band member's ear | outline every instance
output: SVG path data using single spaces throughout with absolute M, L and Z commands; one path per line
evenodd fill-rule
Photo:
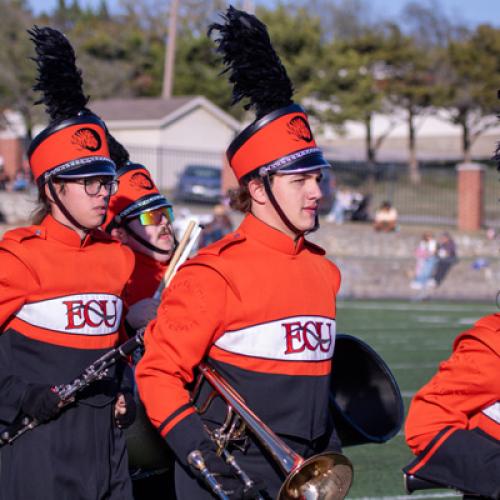
M 119 227 L 117 228 L 113 228 L 111 231 L 111 237 L 119 241 L 125 245 L 128 241 L 128 234 L 123 228 Z
M 267 194 L 266 194 L 264 185 L 261 179 L 255 178 L 248 181 L 248 190 L 251 197 L 254 202 L 260 205 L 264 205 L 268 200 Z

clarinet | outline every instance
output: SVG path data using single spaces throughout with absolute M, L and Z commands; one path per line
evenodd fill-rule
M 136 335 L 120 345 L 109 351 L 86 368 L 73 382 L 52 387 L 52 389 L 61 399 L 59 406 L 61 409 L 75 401 L 76 394 L 89 386 L 94 382 L 102 379 L 109 373 L 109 368 L 115 364 L 121 359 L 126 358 L 138 348 L 143 345 L 143 335 L 145 329 L 141 329 Z M 0 448 L 7 444 L 11 444 L 26 432 L 38 426 L 40 422 L 24 414 L 19 420 L 0 433 Z

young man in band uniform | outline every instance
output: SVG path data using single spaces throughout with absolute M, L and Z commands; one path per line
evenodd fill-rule
M 291 84 L 274 51 L 267 51 L 266 62 L 281 74 L 281 79 L 266 81 L 266 67 L 253 59 L 252 41 L 266 30 L 255 17 L 229 7 L 225 25 L 214 26 L 223 36 L 228 31 L 238 39 L 234 53 L 249 55 L 249 61 L 234 62 L 232 70 L 251 67 L 260 78 L 264 88 L 275 90 L 274 99 L 261 93 L 250 98 L 257 111 L 257 120 L 240 134 L 229 147 L 228 160 L 241 186 L 235 202 L 246 214 L 239 229 L 206 248 L 181 268 L 162 298 L 157 317 L 148 327 L 145 337 L 146 351 L 136 370 L 140 394 L 150 418 L 172 449 L 176 457 L 175 483 L 178 500 L 212 498 L 196 470 L 189 465 L 188 456 L 194 449 L 201 452 L 210 471 L 230 498 L 254 498 L 257 488 L 245 491 L 229 466 L 219 457 L 207 431 L 222 425 L 226 407 L 220 399 L 215 400 L 203 415 L 197 414 L 187 387 L 194 381 L 197 364 L 207 360 L 235 389 L 255 413 L 294 450 L 305 457 L 327 450 L 339 450 L 340 446 L 328 412 L 331 361 L 335 340 L 336 295 L 340 285 L 340 274 L 336 266 L 324 257 L 324 250 L 305 240 L 305 234 L 317 228 L 317 211 L 321 193 L 319 186 L 322 169 L 329 167 L 313 138 L 305 112 L 291 100 Z M 249 443 L 241 449 L 230 447 L 238 463 L 254 481 L 263 486 L 261 495 L 275 496 L 284 478 L 271 458 L 249 433 Z M 250 74 L 240 75 L 235 80 L 255 83 Z M 205 382 L 201 388 L 201 401 L 210 390 Z M 246 89 L 243 94 L 248 97 L 252 90 Z
M 0 246 L 0 421 L 8 426 L 25 415 L 41 424 L 2 449 L 0 500 L 102 499 L 132 500 L 125 442 L 120 427 L 126 424 L 125 399 L 120 395 L 120 378 L 116 370 L 111 369 L 107 376 L 82 392 L 71 406 L 61 409 L 60 399 L 53 386 L 71 383 L 89 365 L 119 343 L 122 308 L 121 294 L 133 270 L 133 253 L 98 229 L 104 220 L 109 198 L 117 189 L 115 164 L 110 160 L 104 123 L 84 107 L 87 101 L 81 90 L 81 80 L 73 61 L 59 58 L 63 54 L 73 54 L 71 47 L 62 34 L 49 28 L 34 29 L 31 33 L 37 49 L 39 78 L 36 90 L 42 90 L 47 108 L 52 120 L 49 126 L 33 140 L 28 153 L 30 165 L 39 190 L 41 206 L 36 217 L 35 225 L 6 232 Z

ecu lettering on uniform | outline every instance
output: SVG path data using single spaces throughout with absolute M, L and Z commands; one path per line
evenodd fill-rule
M 324 258 L 324 250 L 302 239 L 296 241 L 268 226 L 249 214 L 236 232 L 199 251 L 198 255 L 183 265 L 162 298 L 162 306 L 169 314 L 161 315 L 149 325 L 145 335 L 146 351 L 136 370 L 139 389 L 150 418 L 164 436 L 176 439 L 177 431 L 194 410 L 185 384 L 192 383 L 194 375 L 191 368 L 204 358 L 245 398 L 246 403 L 274 432 L 307 440 L 314 440 L 328 431 L 328 398 L 336 331 L 336 297 L 340 284 L 340 272 L 334 264 Z M 223 422 L 226 406 L 216 398 L 202 418 L 212 422 Z M 153 365 L 161 360 L 162 372 L 172 376 L 160 377 Z M 210 388 L 202 383 L 199 401 L 203 401 Z M 168 401 L 158 395 L 169 392 Z
M 326 317 L 306 316 L 297 316 L 252 326 L 234 331 L 228 331 L 221 336 L 215 344 L 219 348 L 232 353 L 247 356 L 288 361 L 322 361 L 332 359 L 335 341 L 335 320 Z
M 120 297 L 108 294 L 81 294 L 67 296 L 26 304 L 17 312 L 16 317 L 32 326 L 64 333 L 83 335 L 105 335 L 116 332 L 120 324 L 122 309 L 122 301 Z

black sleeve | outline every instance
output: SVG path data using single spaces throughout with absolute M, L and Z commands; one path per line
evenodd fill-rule
M 165 438 L 167 443 L 174 453 L 180 464 L 187 468 L 188 467 L 187 458 L 190 453 L 195 450 L 205 451 L 211 449 L 215 449 L 208 436 L 204 429 L 202 421 L 200 417 L 197 413 L 193 413 L 184 418 L 169 431 Z M 159 430 L 161 431 L 161 426 Z
M 448 427 L 444 429 L 432 440 L 424 451 L 411 463 L 403 469 L 406 474 L 410 474 L 422 479 L 436 483 L 443 486 L 457 489 L 463 492 L 479 495 L 489 498 L 500 499 L 500 442 L 489 435 L 478 429 L 470 430 L 452 429 Z
M 19 413 L 24 395 L 28 387 L 28 383 L 13 374 L 11 369 L 12 357 L 10 354 L 10 337 L 8 332 L 0 334 L 0 421 L 7 423 L 11 423 L 15 420 Z

